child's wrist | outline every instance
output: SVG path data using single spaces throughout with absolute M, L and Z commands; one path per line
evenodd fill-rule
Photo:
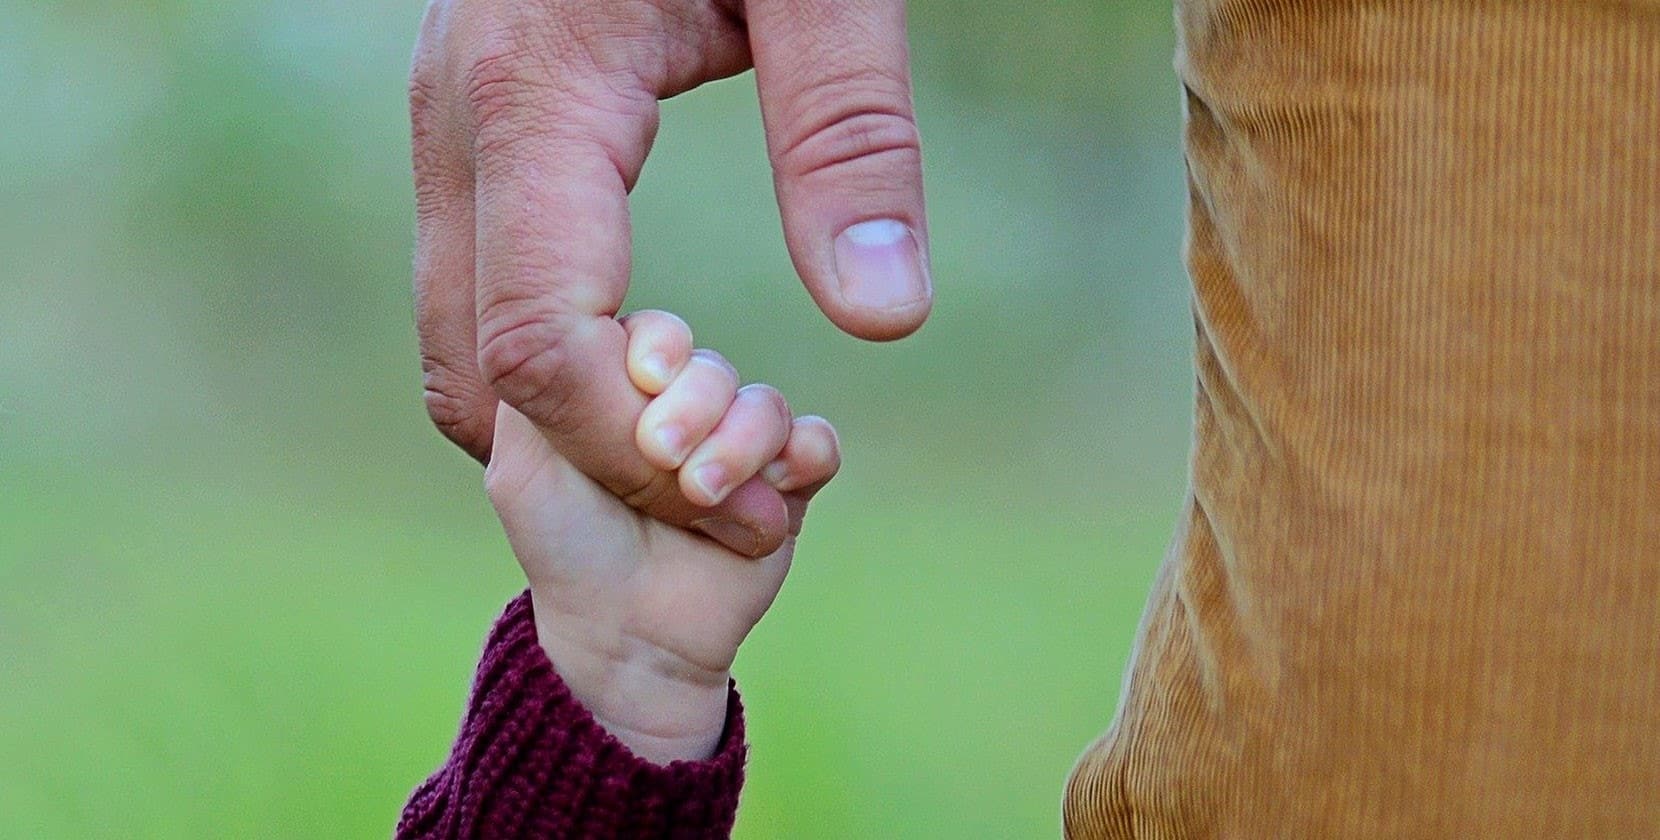
M 537 609 L 535 622 L 539 642 L 565 685 L 601 726 L 641 758 L 663 765 L 676 760 L 706 760 L 714 755 L 724 730 L 728 698 L 729 673 L 697 668 L 654 645 L 595 622 Z

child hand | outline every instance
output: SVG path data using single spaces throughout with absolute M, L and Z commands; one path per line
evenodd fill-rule
M 690 329 L 667 312 L 641 311 L 622 319 L 628 338 L 626 368 L 636 387 L 651 398 L 638 420 L 634 438 L 645 458 L 664 470 L 676 470 L 682 494 L 697 505 L 713 506 L 750 481 L 765 481 L 782 493 L 789 511 L 791 536 L 777 552 L 760 559 L 745 558 L 708 538 L 645 516 L 574 468 L 525 417 L 503 403 L 498 412 L 493 453 L 485 477 L 487 491 L 529 582 L 539 640 L 562 679 L 602 725 L 640 756 L 661 763 L 712 756 L 725 724 L 729 670 L 739 646 L 773 601 L 788 570 L 807 503 L 835 474 L 841 463 L 835 431 L 822 417 L 792 418 L 781 394 L 765 384 L 739 388 L 737 372 L 718 353 L 693 349 Z

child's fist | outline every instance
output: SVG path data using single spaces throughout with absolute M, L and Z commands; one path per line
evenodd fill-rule
M 792 419 L 788 405 L 778 390 L 760 383 L 739 388 L 737 371 L 715 351 L 693 349 L 690 329 L 673 314 L 647 310 L 623 319 L 629 337 L 627 370 L 636 387 L 653 398 L 640 417 L 634 440 L 648 461 L 664 470 L 678 470 L 680 488 L 687 499 L 704 506 L 719 504 L 734 489 L 757 474 L 781 492 L 793 491 L 831 479 L 839 465 L 835 433 L 826 420 L 812 416 Z
M 651 519 L 586 477 L 560 456 L 529 421 L 505 405 L 499 410 L 493 451 L 485 486 L 530 583 L 539 639 L 562 677 L 598 720 L 640 755 L 658 761 L 708 756 L 717 742 L 724 722 L 728 673 L 739 645 L 771 604 L 787 572 L 808 501 L 840 468 L 834 429 L 820 417 L 792 418 L 782 395 L 767 385 L 740 386 L 736 371 L 718 353 L 693 349 L 690 330 L 674 315 L 649 310 L 626 317 L 628 376 L 650 398 L 633 431 L 642 456 L 664 470 L 676 470 L 680 491 L 695 505 L 712 507 L 750 481 L 764 481 L 782 493 L 789 511 L 791 536 L 779 551 L 759 559 L 747 558 L 706 537 Z M 697 524 L 732 544 L 717 519 Z

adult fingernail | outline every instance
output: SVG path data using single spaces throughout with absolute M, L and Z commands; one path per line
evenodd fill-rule
M 752 527 L 731 519 L 721 518 L 708 518 L 695 521 L 691 524 L 694 528 L 730 549 L 747 556 L 754 556 L 759 549 L 761 536 L 759 531 Z
M 717 503 L 724 497 L 727 480 L 727 471 L 719 463 L 708 463 L 696 468 L 692 473 L 691 477 L 693 484 L 707 496 L 713 503 Z
M 914 232 L 902 222 L 891 219 L 877 219 L 852 225 L 835 238 L 834 247 L 837 276 L 844 299 L 853 306 L 881 310 L 893 309 L 927 299 L 931 282 Z

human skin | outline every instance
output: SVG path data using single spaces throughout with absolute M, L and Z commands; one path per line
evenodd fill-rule
M 789 514 L 789 535 L 777 551 L 758 559 L 742 556 L 707 538 L 635 510 L 578 470 L 525 416 L 504 404 L 499 410 L 485 486 L 529 583 L 539 642 L 573 694 L 603 726 L 639 756 L 659 763 L 710 758 L 724 729 L 731 666 L 739 646 L 772 603 L 789 568 L 808 501 L 833 477 L 841 462 L 835 432 L 825 420 L 812 416 L 793 419 L 780 392 L 762 384 L 739 388 L 736 371 L 716 353 L 694 349 L 687 325 L 668 313 L 647 311 L 630 315 L 618 324 L 627 337 L 626 367 L 632 385 L 650 401 L 628 432 L 648 460 L 677 466 L 683 490 L 703 504 L 714 505 L 735 487 L 754 478 L 781 495 Z
M 647 400 L 623 369 L 625 332 L 614 317 L 626 293 L 630 267 L 628 193 L 639 176 L 658 125 L 659 100 L 754 67 L 786 244 L 807 291 L 836 326 L 873 341 L 902 337 L 920 327 L 932 304 L 918 139 L 912 107 L 902 0 L 434 0 L 429 6 L 414 57 L 410 89 L 418 224 L 415 284 L 426 406 L 443 434 L 483 462 L 497 444 L 498 401 L 525 418 L 575 469 L 660 522 L 701 531 L 745 557 L 770 557 L 784 544 L 792 521 L 787 498 L 764 481 L 751 479 L 712 503 L 686 490 L 682 474 L 633 444 L 630 433 Z

